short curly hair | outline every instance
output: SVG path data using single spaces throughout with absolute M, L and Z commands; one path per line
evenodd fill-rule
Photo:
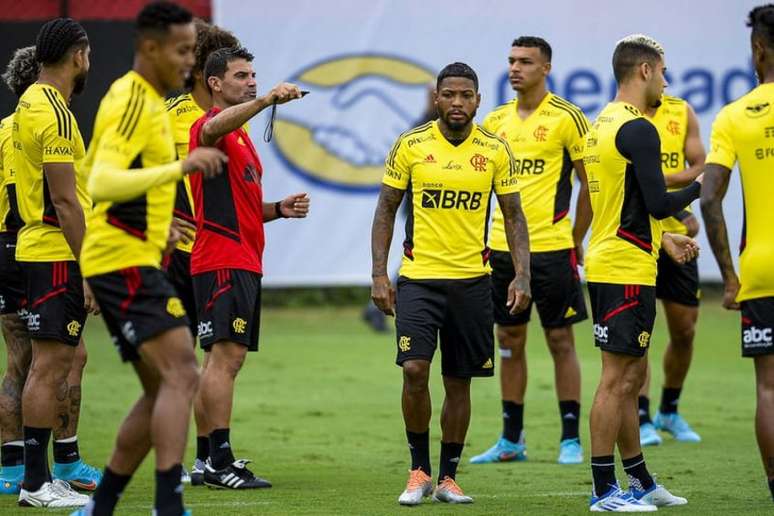
M 5 71 L 2 75 L 2 79 L 8 87 L 17 97 L 21 97 L 28 87 L 36 81 L 38 77 L 40 66 L 36 59 L 36 50 L 35 46 L 28 46 L 16 50 L 8 64 Z
M 195 19 L 194 22 L 196 27 L 197 35 L 195 51 L 195 63 L 186 84 L 187 89 L 192 89 L 195 74 L 203 74 L 207 58 L 214 52 L 223 48 L 237 48 L 241 46 L 239 39 L 233 33 L 218 26 L 210 24 L 200 19 Z

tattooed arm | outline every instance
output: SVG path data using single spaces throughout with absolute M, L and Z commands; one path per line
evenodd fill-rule
M 738 278 L 734 266 L 729 248 L 727 229 L 722 209 L 722 201 L 726 193 L 729 181 L 730 169 L 717 164 L 707 164 L 704 170 L 704 181 L 701 194 L 701 208 L 707 236 L 719 267 L 724 284 L 723 306 L 728 309 L 739 310 L 739 305 L 735 299 L 740 287 Z
M 519 192 L 497 196 L 504 219 L 505 232 L 515 271 L 515 277 L 509 286 L 507 305 L 513 315 L 522 311 L 528 306 L 531 299 L 530 284 L 530 260 L 529 239 L 526 221 L 521 205 Z
M 387 266 L 389 249 L 392 239 L 396 213 L 404 195 L 404 191 L 386 185 L 382 185 L 373 221 L 371 237 L 372 259 L 372 298 L 376 306 L 387 315 L 394 315 L 395 293 L 387 273 Z

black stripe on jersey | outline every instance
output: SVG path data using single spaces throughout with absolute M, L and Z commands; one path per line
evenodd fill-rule
M 549 105 L 564 111 L 570 115 L 576 127 L 579 136 L 584 136 L 588 130 L 588 127 L 586 123 L 585 118 L 577 108 L 573 108 L 568 105 L 558 102 L 558 97 L 554 97 L 549 100 Z
M 181 103 L 189 99 L 190 95 L 186 94 L 178 97 L 175 97 L 169 100 L 166 106 L 166 111 L 171 111 L 175 108 Z
M 72 140 L 72 115 L 67 107 L 57 95 L 52 92 L 51 93 L 54 101 L 60 108 L 63 114 L 63 118 L 65 127 L 65 132 L 67 140 Z
M 494 190 L 490 190 L 487 200 L 486 210 L 484 212 L 484 222 L 483 220 L 484 229 L 483 240 L 482 240 L 484 247 L 481 253 L 482 258 L 482 262 L 485 266 L 488 263 L 491 255 L 491 249 L 487 246 L 489 235 L 489 230 L 490 228 L 489 221 L 491 213 L 491 206 L 493 194 Z
M 391 150 L 387 161 L 390 166 L 394 166 L 394 162 L 397 151 L 400 145 L 405 138 L 411 135 L 427 130 L 431 126 L 433 122 L 431 121 L 422 125 L 407 131 L 401 134 L 398 138 L 396 142 Z
M 411 181 L 409 181 L 405 196 L 404 197 L 404 202 L 408 203 L 407 208 L 408 207 L 405 224 L 405 238 L 403 244 L 403 254 L 409 259 L 413 261 L 414 259 L 413 251 L 414 245 L 414 199 Z
M 681 104 L 685 101 L 682 99 L 676 97 L 666 96 L 663 98 L 664 102 L 672 104 Z
M 650 223 L 650 215 L 645 204 L 644 198 L 636 179 L 633 164 L 627 164 L 625 171 L 624 192 L 619 225 L 616 236 L 630 243 L 648 254 L 652 253 L 652 237 Z
M 562 166 L 559 179 L 556 186 L 556 190 L 554 200 L 553 225 L 562 220 L 568 215 L 571 201 L 572 189 L 571 177 L 573 168 L 573 163 L 567 150 L 564 148 Z
M 60 106 L 55 102 L 54 97 L 55 97 L 54 93 L 50 91 L 46 88 L 41 88 L 50 103 L 57 119 L 57 133 L 59 137 L 63 138 L 67 138 L 66 134 L 66 120 Z
M 130 139 L 140 117 L 144 106 L 145 96 L 145 92 L 138 84 L 137 88 L 137 92 L 135 96 L 135 101 L 131 111 L 128 116 L 124 125 L 123 128 L 119 126 L 119 134 L 123 136 L 128 140 Z
M 564 99 L 561 97 L 555 95 L 550 99 L 567 107 L 568 108 L 577 115 L 582 127 L 584 127 L 587 132 L 589 128 L 588 121 L 585 116 L 582 110 L 577 106 Z
M 139 107 L 137 111 L 137 114 L 131 127 L 126 135 L 126 140 L 130 140 L 137 126 L 142 114 L 144 107 L 145 99 L 145 95 L 143 90 L 143 94 L 140 96 Z
M 191 208 L 184 180 L 177 182 L 176 189 L 175 205 L 174 209 L 175 215 L 186 220 L 193 220 L 193 212 Z
M 42 222 L 51 226 L 60 227 L 60 224 L 56 210 L 51 199 L 50 192 L 45 172 L 43 175 L 43 203 Z
M 136 100 L 137 89 L 140 88 L 138 84 L 132 81 L 131 87 L 131 91 L 129 100 L 120 120 L 118 128 L 119 133 L 121 132 L 127 119 L 129 113 Z
M 226 164 L 222 165 L 223 173 L 215 177 L 202 182 L 202 204 L 200 208 L 203 212 L 203 229 L 209 230 L 231 239 L 237 242 L 241 241 L 239 222 L 232 189 Z
M 8 184 L 6 187 L 6 191 L 9 203 L 9 210 L 4 221 L 5 226 L 7 231 L 17 233 L 24 225 L 24 223 L 20 216 L 17 199 L 15 184 Z
M 107 223 L 143 241 L 147 241 L 147 195 L 143 194 L 126 202 L 114 203 L 107 209 Z M 130 167 L 132 169 L 143 168 L 142 160 L 139 154 L 133 161 Z

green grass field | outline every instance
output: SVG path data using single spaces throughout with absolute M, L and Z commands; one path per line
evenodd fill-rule
M 265 309 L 260 353 L 250 355 L 238 381 L 232 439 L 238 457 L 252 458 L 254 472 L 273 481 L 275 488 L 258 492 L 229 492 L 187 487 L 184 500 L 195 514 L 497 514 L 585 514 L 591 485 L 589 465 L 560 466 L 555 463 L 560 432 L 551 360 L 537 325 L 531 327 L 529 349 L 530 381 L 527 394 L 525 420 L 529 461 L 491 466 L 470 466 L 466 459 L 491 445 L 501 428 L 498 379 L 478 379 L 473 382 L 473 416 L 458 481 L 476 500 L 472 506 L 449 506 L 427 503 L 417 508 L 400 508 L 395 500 L 405 485 L 409 459 L 400 412 L 400 370 L 394 364 L 393 335 L 375 335 L 359 319 L 359 311 L 353 308 Z M 773 514 L 774 510 L 764 480 L 753 431 L 754 389 L 752 362 L 740 357 L 738 314 L 723 311 L 716 300 L 708 299 L 702 307 L 694 363 L 682 398 L 681 411 L 705 440 L 699 445 L 678 444 L 667 437 L 663 446 L 645 449 L 649 469 L 674 492 L 689 498 L 689 506 L 664 511 L 677 514 Z M 100 320 L 90 322 L 86 335 L 90 356 L 83 388 L 83 407 L 79 433 L 82 456 L 94 465 L 102 466 L 111 450 L 116 428 L 140 388 L 130 367 L 121 364 Z M 588 412 L 599 373 L 599 354 L 592 342 L 589 322 L 576 326 L 577 345 L 583 369 L 582 436 L 588 459 Z M 117 514 L 149 514 L 153 498 L 153 460 L 146 461 L 123 496 Z M 437 470 L 440 437 L 439 416 L 442 393 L 439 369 L 435 366 L 432 379 L 434 414 L 431 426 L 433 466 Z M 656 361 L 653 386 L 660 386 L 660 359 L 665 343 L 665 328 L 660 314 L 651 352 Z M 36 510 L 18 508 L 13 497 L 0 498 L 0 514 L 30 514 Z M 193 428 L 185 464 L 190 464 L 194 454 Z M 660 394 L 653 388 L 654 406 Z

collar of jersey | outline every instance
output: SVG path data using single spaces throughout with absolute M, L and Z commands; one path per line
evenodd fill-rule
M 518 122 L 525 123 L 531 119 L 535 114 L 539 112 L 544 105 L 554 94 L 550 91 L 546 91 L 546 95 L 542 98 L 540 102 L 532 112 L 530 115 L 525 118 L 521 118 L 518 112 L 518 97 L 515 97 L 512 102 L 513 104 L 513 115 Z
M 442 141 L 450 148 L 455 150 L 461 148 L 473 138 L 475 132 L 478 125 L 474 122 L 470 133 L 466 139 L 458 145 L 453 145 L 443 134 L 440 130 L 438 124 L 438 120 L 432 122 L 432 130 L 436 133 L 436 137 L 441 141 Z

